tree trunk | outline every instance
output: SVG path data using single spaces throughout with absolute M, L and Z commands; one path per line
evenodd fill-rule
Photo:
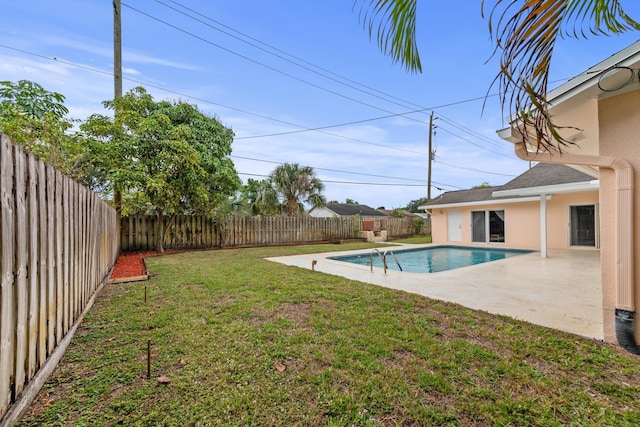
M 298 206 L 297 199 L 291 199 L 287 201 L 287 214 L 290 216 L 296 216 L 298 213 Z
M 122 192 L 119 190 L 114 190 L 114 206 L 116 213 L 116 233 L 115 231 L 117 242 L 117 247 L 120 248 L 121 246 L 122 209 Z
M 164 252 L 164 247 L 163 247 L 165 227 L 164 226 L 164 211 L 160 208 L 156 208 L 157 215 L 156 234 L 156 251 L 162 253 Z

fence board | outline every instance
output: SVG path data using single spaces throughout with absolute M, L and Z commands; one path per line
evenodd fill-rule
M 38 219 L 39 239 L 38 256 L 39 260 L 38 283 L 38 292 L 39 296 L 38 301 L 38 365 L 44 364 L 47 357 L 47 263 L 47 228 L 46 179 L 46 170 L 43 162 L 37 162 L 36 168 L 37 172 L 38 200 Z
M 0 327 L 0 416 L 4 416 L 8 409 L 11 402 L 13 373 L 14 337 L 14 329 L 15 313 L 13 308 L 14 300 L 13 290 L 14 282 L 14 240 L 15 232 L 14 225 L 13 172 L 12 151 L 8 138 L 0 136 L 0 234 L 2 244 L 0 248 L 0 311 L 2 315 L 2 323 Z
M 64 335 L 62 317 L 63 311 L 63 276 L 62 265 L 63 261 L 62 257 L 63 245 L 63 225 L 62 196 L 62 178 L 60 172 L 54 169 L 55 179 L 54 213 L 55 227 L 55 252 L 54 256 L 55 264 L 55 286 L 56 302 L 55 307 L 56 335 L 55 344 L 58 345 L 63 338 Z
M 15 359 L 15 393 L 21 393 L 24 387 L 26 374 L 24 362 L 27 354 L 28 295 L 27 290 L 27 262 L 28 258 L 27 249 L 27 237 L 26 184 L 26 178 L 25 159 L 18 147 L 14 147 L 14 186 L 16 235 L 20 236 L 15 242 L 15 285 L 16 310 L 15 331 L 15 346 L 16 350 Z
M 46 203 L 47 209 L 47 265 L 45 269 L 47 273 L 47 296 L 46 300 L 47 308 L 47 354 L 51 353 L 55 347 L 55 305 L 56 301 L 55 284 L 55 249 L 54 245 L 55 215 L 54 205 L 55 179 L 54 170 L 50 165 L 46 165 L 46 194 L 47 198 Z
M 31 379 L 35 373 L 37 364 L 39 305 L 39 277 L 38 244 L 39 230 L 38 199 L 37 184 L 38 180 L 37 171 L 35 160 L 32 155 L 27 155 L 27 172 L 28 176 L 27 193 L 28 217 L 27 216 L 29 249 L 28 269 L 28 291 L 29 295 L 28 324 L 28 344 L 27 379 Z

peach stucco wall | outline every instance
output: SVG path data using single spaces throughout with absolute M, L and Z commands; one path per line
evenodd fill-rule
M 512 248 L 531 249 L 540 250 L 540 209 L 539 201 L 529 202 L 485 205 L 459 208 L 441 209 L 433 209 L 432 214 L 432 237 L 433 243 L 446 244 L 444 243 L 477 244 L 471 242 L 471 212 L 481 210 L 505 210 L 505 242 L 488 244 Z M 563 194 L 553 195 L 551 199 L 547 201 L 547 247 L 551 249 L 564 249 L 569 248 L 569 206 L 580 205 L 598 204 L 598 192 L 593 192 Z M 448 242 L 448 213 L 449 209 L 461 211 L 462 237 L 462 242 Z
M 636 312 L 640 306 L 640 258 L 638 242 L 640 238 L 640 112 L 638 106 L 640 102 L 640 90 L 629 92 L 600 100 L 598 104 L 600 129 L 600 155 L 623 158 L 630 162 L 634 170 L 634 229 L 633 233 L 634 251 L 634 257 L 632 261 L 634 266 L 635 300 Z M 615 175 L 611 170 L 602 169 L 600 175 L 601 230 L 603 298 L 605 326 L 605 340 L 613 340 L 615 336 L 614 322 L 615 300 L 615 271 L 616 267 L 615 240 L 616 215 L 615 208 Z M 636 315 L 636 337 L 640 336 L 640 320 L 637 312 Z
M 597 155 L 599 150 L 598 145 L 599 140 L 598 111 L 597 103 L 591 99 L 587 102 L 578 103 L 572 102 L 567 102 L 559 106 L 553 110 L 554 121 L 560 128 L 559 132 L 566 138 L 571 139 L 573 135 L 579 138 L 576 142 L 577 146 L 568 147 L 568 151 L 578 154 L 589 155 Z

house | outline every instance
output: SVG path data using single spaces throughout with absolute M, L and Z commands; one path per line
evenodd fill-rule
M 310 216 L 315 217 L 343 217 L 359 215 L 364 219 L 387 218 L 387 215 L 376 210 L 366 205 L 358 204 L 327 203 L 324 207 L 318 208 L 313 208 L 309 213 Z
M 574 248 L 599 248 L 599 239 L 597 227 L 598 197 L 598 182 L 596 177 L 566 165 L 539 163 L 503 186 L 447 192 L 419 206 L 431 212 L 433 243 L 492 244 L 497 244 L 503 247 L 530 249 L 551 248 L 559 249 Z M 540 234 L 540 194 L 544 194 L 544 205 L 548 219 L 547 226 L 548 234 Z
M 640 40 L 627 48 L 609 57 L 548 93 L 549 112 L 559 133 L 572 144 L 563 147 L 562 152 L 552 149 L 544 150 L 524 142 L 525 131 L 519 117 L 512 117 L 507 128 L 497 131 L 500 137 L 513 144 L 515 154 L 523 160 L 558 165 L 568 165 L 594 177 L 593 185 L 598 182 L 597 200 L 589 191 L 577 192 L 570 197 L 584 196 L 583 201 L 572 201 L 567 206 L 593 206 L 593 213 L 588 209 L 578 209 L 570 214 L 578 223 L 593 216 L 595 247 L 600 247 L 604 339 L 608 341 L 616 341 L 633 354 L 640 354 L 640 323 L 636 321 L 636 308 L 640 306 L 640 258 L 636 242 L 640 241 L 640 145 L 638 139 L 640 132 L 640 83 L 638 77 L 640 66 Z M 539 243 L 542 256 L 546 256 L 546 247 L 556 245 L 557 231 L 553 204 L 563 193 L 554 192 L 553 184 L 550 189 L 544 186 L 494 189 L 491 197 L 537 197 L 538 201 L 531 204 L 529 226 L 540 231 Z M 510 229 L 512 212 L 504 208 L 504 244 L 517 246 L 513 239 L 520 239 Z M 486 206 L 484 223 L 493 219 L 495 227 L 499 227 L 499 213 L 491 215 L 490 210 L 500 210 L 499 205 L 508 206 L 505 200 Z M 577 243 L 592 243 L 587 231 L 577 226 Z M 568 247 L 573 247 L 571 237 L 567 235 Z M 532 239 L 527 245 L 536 245 Z M 431 212 L 440 212 L 436 207 Z

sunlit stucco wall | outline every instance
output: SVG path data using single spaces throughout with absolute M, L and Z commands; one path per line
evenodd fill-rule
M 598 105 L 600 132 L 600 155 L 623 158 L 630 162 L 634 170 L 634 234 L 633 238 L 634 246 L 634 270 L 636 321 L 636 337 L 639 337 L 640 320 L 637 312 L 640 307 L 640 294 L 638 285 L 640 281 L 640 258 L 638 241 L 640 240 L 640 107 L 640 89 L 630 92 L 600 100 Z M 612 341 L 615 336 L 614 321 L 615 299 L 615 278 L 616 264 L 615 245 L 616 215 L 615 206 L 616 196 L 614 191 L 615 185 L 615 175 L 611 170 L 602 169 L 600 175 L 601 233 L 602 276 L 603 288 L 604 327 L 605 340 Z
M 598 155 L 598 140 L 599 136 L 597 103 L 590 99 L 586 102 L 577 102 L 572 99 L 552 109 L 554 122 L 559 128 L 560 134 L 566 138 L 570 139 L 574 136 L 578 138 L 574 145 L 567 147 L 566 151 L 576 154 L 589 155 Z
M 516 203 L 500 203 L 478 206 L 443 209 L 437 208 L 432 210 L 432 235 L 433 243 L 446 244 L 446 243 L 477 244 L 471 241 L 471 212 L 481 210 L 503 210 L 505 214 L 505 243 L 491 243 L 489 244 L 512 248 L 533 249 L 540 250 L 540 205 L 539 201 Z M 547 202 L 547 247 L 553 249 L 565 249 L 569 247 L 569 216 L 570 206 L 598 204 L 598 191 L 561 194 L 553 195 Z M 449 242 L 448 237 L 448 213 L 451 210 L 461 211 L 462 238 L 461 242 Z

